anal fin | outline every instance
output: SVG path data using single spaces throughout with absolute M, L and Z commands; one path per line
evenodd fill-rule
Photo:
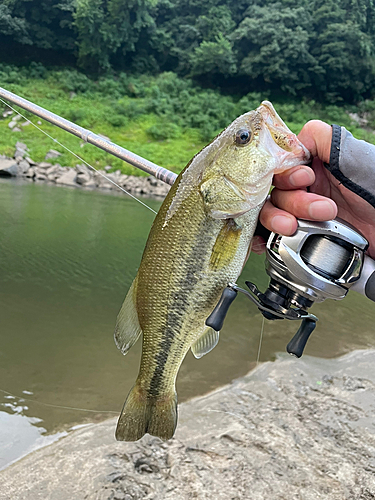
M 206 354 L 210 352 L 218 343 L 219 339 L 219 332 L 215 331 L 211 327 L 207 327 L 207 328 L 204 332 L 198 339 L 191 347 L 191 350 L 194 356 L 198 359 L 202 357 Z
M 142 331 L 139 322 L 136 307 L 137 276 L 133 282 L 130 288 L 118 315 L 114 334 L 114 338 L 116 345 L 121 351 L 125 355 L 128 351 L 136 342 Z

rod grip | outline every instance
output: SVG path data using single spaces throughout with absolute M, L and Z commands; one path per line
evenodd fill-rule
M 218 303 L 213 311 L 207 319 L 205 323 L 208 326 L 212 328 L 216 331 L 220 331 L 222 327 L 227 313 L 230 306 L 237 295 L 237 291 L 234 290 L 228 287 L 226 287 L 222 293 L 221 297 Z

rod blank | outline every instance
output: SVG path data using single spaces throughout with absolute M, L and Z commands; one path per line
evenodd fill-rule
M 144 171 L 168 184 L 172 185 L 177 178 L 176 174 L 156 164 L 133 153 L 122 147 L 117 145 L 106 139 L 45 109 L 5 89 L 0 87 L 0 96 L 28 111 L 74 135 L 91 144 L 125 161 L 135 167 Z

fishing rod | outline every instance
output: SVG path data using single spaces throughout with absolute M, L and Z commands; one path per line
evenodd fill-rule
M 270 285 L 263 294 L 253 282 L 245 281 L 250 293 L 231 282 L 224 290 L 222 296 L 214 310 L 206 321 L 206 325 L 217 331 L 221 329 L 229 307 L 239 292 L 244 294 L 255 304 L 266 319 L 271 320 L 284 319 L 301 321 L 301 326 L 287 347 L 287 351 L 297 357 L 301 356 L 308 339 L 315 328 L 318 318 L 306 310 L 316 302 L 322 302 L 328 298 L 339 300 L 344 298 L 350 289 L 357 291 L 371 300 L 375 302 L 375 261 L 365 254 L 369 242 L 354 228 L 344 221 L 336 219 L 332 221 L 320 222 L 298 220 L 298 229 L 291 237 L 270 232 L 266 248 L 266 271 L 270 278 Z M 36 115 L 144 171 L 168 184 L 172 185 L 177 177 L 176 174 L 145 159 L 108 140 L 0 87 L 0 96 Z
M 125 161 L 135 167 L 144 171 L 167 184 L 172 185 L 177 177 L 176 174 L 118 145 L 103 137 L 41 107 L 5 89 L 0 87 L 0 96 L 18 106 L 49 122 L 89 143 Z

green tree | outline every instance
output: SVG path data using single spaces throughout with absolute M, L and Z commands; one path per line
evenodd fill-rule
M 155 4 L 154 0 L 76 0 L 76 10 L 74 14 L 76 28 L 78 33 L 79 47 L 79 64 L 97 69 L 108 69 L 115 57 L 121 58 L 135 51 L 135 46 L 143 29 L 153 26 L 154 22 L 151 12 Z
M 247 76 L 252 80 L 259 83 L 262 87 L 275 87 L 280 86 L 282 90 L 292 93 L 306 88 L 311 85 L 309 74 L 311 70 L 320 71 L 316 60 L 309 51 L 311 15 L 302 7 L 285 7 L 282 2 L 262 6 L 254 5 L 245 12 L 244 18 L 231 37 L 234 42 L 234 48 L 237 53 L 239 73 Z

